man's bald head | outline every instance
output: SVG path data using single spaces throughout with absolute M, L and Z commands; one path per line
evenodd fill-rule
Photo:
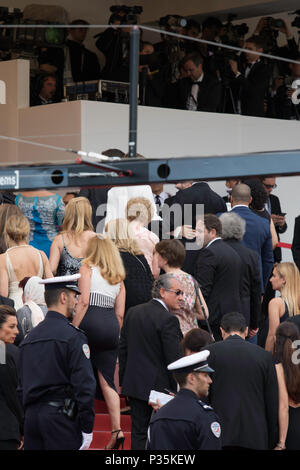
M 251 188 L 247 185 L 242 183 L 234 186 L 232 190 L 231 196 L 232 200 L 232 205 L 236 205 L 240 204 L 249 205 L 251 201 Z

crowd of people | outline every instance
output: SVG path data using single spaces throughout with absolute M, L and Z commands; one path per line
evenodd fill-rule
M 187 20 L 177 15 L 168 15 L 160 20 L 159 25 L 166 34 L 161 33 L 159 42 L 152 43 L 143 39 L 143 30 L 141 30 L 139 69 L 139 102 L 143 105 L 211 112 L 234 113 L 252 116 L 299 120 L 299 106 L 291 99 L 298 89 L 294 82 L 300 78 L 300 65 L 292 61 L 300 61 L 300 54 L 298 46 L 286 21 L 280 20 L 277 26 L 267 17 L 261 17 L 252 35 L 248 36 L 249 29 L 246 24 L 236 26 L 231 22 L 223 23 L 216 17 L 208 17 L 200 24 L 194 20 Z M 102 79 L 117 82 L 129 82 L 130 27 L 125 26 L 129 16 L 120 7 L 117 13 L 113 13 L 109 19 L 109 26 L 106 30 L 95 35 L 96 40 L 95 45 L 105 59 L 105 65 L 101 68 L 97 55 L 84 46 L 87 33 L 88 22 L 82 19 L 74 20 L 69 28 L 66 42 L 63 47 L 44 47 L 38 49 L 38 59 L 39 67 L 32 81 L 31 92 L 31 106 L 39 105 L 61 101 L 64 97 L 64 84 Z M 259 56 L 259 53 L 267 53 L 287 60 L 282 61 Z M 225 45 L 247 49 L 248 53 L 221 48 Z M 279 31 L 285 39 L 285 45 L 278 46 L 278 37 Z M 207 42 L 195 42 L 197 38 Z M 107 96 L 108 101 L 116 98 Z M 178 37 L 169 34 L 178 33 Z M 208 44 L 216 41 L 216 45 Z
M 278 198 L 270 194 L 276 185 L 274 176 L 265 176 L 258 179 L 227 180 L 228 196 L 222 198 L 204 182 L 182 182 L 177 184 L 178 192 L 171 197 L 155 184 L 149 201 L 140 190 L 140 197 L 128 197 L 124 210 L 125 216 L 108 220 L 102 233 L 97 233 L 93 224 L 94 207 L 86 197 L 76 193 L 68 193 L 63 202 L 59 196 L 42 190 L 19 194 L 0 206 L 0 345 L 5 344 L 5 360 L 0 361 L 0 411 L 2 418 L 0 428 L 0 449 L 26 449 L 87 449 L 91 444 L 94 418 L 94 398 L 105 400 L 110 418 L 111 437 L 105 449 L 123 448 L 125 436 L 121 426 L 120 393 L 127 398 L 127 410 L 131 415 L 131 445 L 133 450 L 268 449 L 300 449 L 300 367 L 297 353 L 300 337 L 300 280 L 298 266 L 292 262 L 281 262 L 281 253 L 277 246 L 279 235 L 287 229 Z M 192 206 L 191 225 L 187 225 L 183 214 L 166 218 L 165 208 L 172 208 L 174 203 L 183 208 Z M 177 396 L 168 403 L 148 402 L 152 390 Z M 198 213 L 201 204 L 204 214 Z

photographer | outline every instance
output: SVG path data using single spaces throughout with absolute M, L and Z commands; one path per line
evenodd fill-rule
M 281 119 L 296 120 L 300 120 L 300 105 L 293 102 L 293 94 L 295 98 L 300 96 L 300 93 L 297 93 L 297 87 L 295 83 L 296 79 L 300 81 L 300 64 L 290 63 L 288 65 L 290 75 L 283 78 L 278 76 L 276 83 L 279 83 L 280 85 L 273 93 L 273 108 L 274 117 Z M 300 55 L 299 53 L 292 59 L 300 62 Z
M 286 58 L 293 56 L 298 53 L 298 47 L 294 38 L 286 22 L 282 19 L 277 19 L 270 17 L 262 17 L 259 21 L 253 34 L 253 35 L 262 37 L 265 42 L 265 51 L 278 56 Z M 288 67 L 286 63 L 278 61 L 274 66 L 276 66 L 278 75 L 284 75 L 288 74 Z M 285 36 L 286 40 L 286 45 L 280 48 L 277 43 L 277 38 L 280 32 Z
M 179 65 L 180 62 L 186 54 L 185 50 L 186 42 L 182 39 L 171 36 L 165 34 L 161 34 L 162 41 L 153 45 L 158 58 L 165 82 L 174 83 L 180 78 Z M 187 21 L 182 17 L 178 15 L 168 15 L 159 19 L 159 26 L 163 28 L 166 32 L 170 32 L 182 35 L 186 34 L 185 28 Z
M 270 66 L 262 61 L 259 55 L 248 52 L 245 54 L 246 60 L 246 65 L 240 64 L 240 70 L 236 60 L 230 59 L 229 62 L 233 76 L 231 83 L 231 86 L 234 91 L 235 96 L 239 96 L 238 107 L 243 115 L 262 117 L 265 117 L 265 97 L 268 91 L 270 76 Z M 264 41 L 258 36 L 253 36 L 246 40 L 244 48 L 257 53 L 264 53 Z
M 140 97 L 140 104 L 148 106 L 162 106 L 166 83 L 164 82 L 161 67 L 157 55 L 154 50 L 154 46 L 149 42 L 141 42 L 140 45 L 139 75 Z
M 142 7 L 128 7 L 124 6 L 113 6 L 109 9 L 112 13 L 109 19 L 109 23 L 111 26 L 102 33 L 101 33 L 93 37 L 98 38 L 96 42 L 96 47 L 104 54 L 106 61 L 102 74 L 102 78 L 108 80 L 114 80 L 124 82 L 129 82 L 129 62 L 130 40 L 130 28 L 114 28 L 114 25 L 122 25 L 137 24 L 137 15 L 142 12 Z

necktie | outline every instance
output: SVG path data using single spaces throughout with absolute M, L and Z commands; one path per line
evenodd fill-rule
M 159 206 L 161 206 L 161 201 L 159 195 L 156 195 L 155 198 L 155 203 Z

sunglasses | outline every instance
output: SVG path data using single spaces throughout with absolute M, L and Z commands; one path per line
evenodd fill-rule
M 263 183 L 266 188 L 269 189 L 273 189 L 277 188 L 277 184 L 271 185 Z
M 182 290 L 178 289 L 176 290 L 168 289 L 164 289 L 167 291 L 172 292 L 176 294 L 176 296 L 179 296 L 184 294 Z

